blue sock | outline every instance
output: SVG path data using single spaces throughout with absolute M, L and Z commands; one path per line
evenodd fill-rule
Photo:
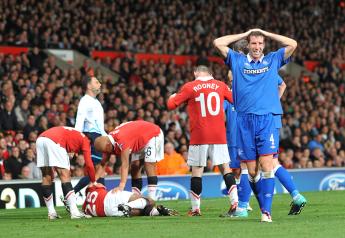
M 85 187 L 90 183 L 90 178 L 88 176 L 84 176 L 86 177 L 81 178 L 77 184 L 74 188 L 75 193 L 77 193 Z
M 239 208 L 247 208 L 250 198 L 251 193 L 251 189 L 248 178 L 248 170 L 242 170 L 240 179 L 240 183 L 237 185 L 238 189 L 239 204 Z
M 249 183 L 252 190 L 259 204 L 260 210 L 263 206 L 262 188 L 262 178 L 261 180 L 260 175 L 256 176 L 258 177 L 253 178 L 249 177 Z
M 274 176 L 272 172 L 263 172 L 262 185 L 262 194 L 263 202 L 262 211 L 269 212 L 271 215 L 271 210 L 273 198 L 274 190 Z
M 293 198 L 294 197 L 299 194 L 298 190 L 296 188 L 291 176 L 287 170 L 285 168 L 280 165 L 278 165 L 275 169 L 275 175 L 279 180 L 280 182 L 290 194 Z
M 102 177 L 98 179 L 97 182 L 102 184 L 105 185 L 105 178 L 102 178 Z

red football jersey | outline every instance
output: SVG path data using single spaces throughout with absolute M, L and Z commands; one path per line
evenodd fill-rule
M 90 215 L 96 217 L 103 217 L 107 215 L 105 215 L 104 206 L 104 199 L 108 192 L 103 186 L 100 187 L 96 186 L 92 186 L 87 189 L 87 192 L 85 201 L 82 208 L 85 214 Z
M 226 144 L 226 136 L 224 114 L 223 103 L 225 99 L 233 103 L 232 94 L 228 86 L 224 83 L 213 78 L 210 76 L 208 77 L 200 77 L 191 82 L 184 84 L 179 92 L 173 97 L 169 98 L 167 105 L 169 110 L 173 110 L 180 105 L 186 102 L 188 106 L 187 107 L 188 113 L 190 120 L 190 131 L 191 135 L 190 140 L 190 144 L 194 145 L 207 144 Z
M 123 150 L 130 148 L 131 152 L 135 153 L 141 151 L 152 137 L 158 136 L 160 132 L 160 128 L 156 125 L 152 123 L 145 121 L 139 120 L 137 121 L 131 121 L 123 123 L 114 129 L 116 130 L 109 133 L 115 140 L 114 151 L 115 155 L 120 155 Z
M 62 147 L 66 149 L 67 152 L 71 152 L 76 153 L 82 151 L 84 157 L 86 169 L 89 176 L 92 182 L 96 181 L 95 180 L 95 172 L 93 164 L 91 158 L 91 151 L 90 142 L 88 138 L 82 133 L 71 127 L 65 127 L 62 126 L 58 127 L 54 127 L 47 130 L 42 133 L 39 137 L 46 137 L 50 139 Z

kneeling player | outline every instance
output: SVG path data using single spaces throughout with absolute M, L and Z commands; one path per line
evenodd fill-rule
M 97 217 L 108 217 L 115 216 L 119 217 L 124 216 L 124 217 L 135 216 L 173 216 L 178 215 L 177 211 L 167 208 L 162 205 L 155 206 L 155 204 L 153 200 L 149 198 L 145 198 L 140 195 L 131 192 L 114 189 L 108 192 L 105 187 L 101 184 L 92 184 L 87 188 L 86 193 L 86 199 L 83 205 L 83 210 L 85 214 Z

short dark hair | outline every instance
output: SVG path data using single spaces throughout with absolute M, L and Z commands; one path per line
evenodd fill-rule
M 253 31 L 248 35 L 247 40 L 249 43 L 250 41 L 250 37 L 252 36 L 256 36 L 254 37 L 262 36 L 265 40 L 265 36 L 259 31 Z
M 204 65 L 198 65 L 194 68 L 194 72 L 206 72 L 210 74 L 211 75 L 212 75 L 212 71 L 211 70 L 208 66 Z
M 82 80 L 82 89 L 85 93 L 86 92 L 88 84 L 91 82 L 92 77 L 88 76 L 85 76 Z

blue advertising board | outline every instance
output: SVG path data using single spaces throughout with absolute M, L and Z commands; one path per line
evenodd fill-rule
M 311 191 L 345 190 L 345 168 L 324 168 L 322 169 L 301 169 L 289 170 L 290 173 L 296 186 L 300 192 Z M 158 180 L 157 195 L 158 200 L 166 200 L 189 199 L 190 180 L 190 175 L 183 175 L 179 176 L 160 176 Z M 202 198 L 211 198 L 224 196 L 226 193 L 226 187 L 220 174 L 212 173 L 208 173 L 203 175 L 203 185 Z M 108 177 L 106 180 L 106 185 L 107 189 L 111 189 L 117 186 L 119 182 L 119 177 Z M 275 193 L 286 193 L 287 191 L 283 188 L 278 179 L 275 180 Z M 143 182 L 143 194 L 147 196 L 147 186 L 145 176 Z M 131 182 L 129 177 L 125 190 L 131 191 Z

